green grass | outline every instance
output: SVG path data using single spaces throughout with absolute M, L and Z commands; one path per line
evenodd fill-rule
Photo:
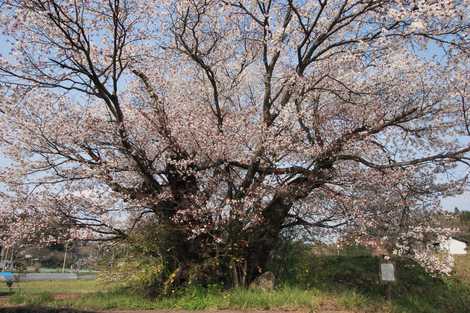
M 373 301 L 372 303 L 371 299 L 361 294 L 354 290 L 350 290 L 352 291 L 346 291 L 343 293 L 338 295 L 336 299 L 339 304 L 346 309 L 350 310 L 357 309 L 365 309 L 370 306 L 372 306 Z M 376 300 L 375 303 L 380 302 L 378 303 L 383 302 L 380 300 Z
M 282 308 L 286 309 L 303 307 L 310 308 L 316 307 L 320 298 L 316 291 L 311 291 L 288 289 L 281 289 L 269 293 L 253 290 L 234 290 L 226 292 L 216 291 L 212 291 L 208 292 L 202 289 L 194 288 L 176 296 L 166 298 L 151 300 L 145 298 L 138 295 L 119 290 L 106 293 L 97 293 L 77 300 L 69 301 L 56 302 L 55 305 L 59 305 L 72 306 L 76 308 L 87 309 L 175 309 L 194 310 L 217 309 L 263 309 Z
M 258 290 L 237 289 L 223 292 L 215 290 L 210 291 L 200 288 L 192 288 L 172 297 L 150 300 L 139 295 L 116 289 L 108 292 L 96 292 L 77 299 L 67 300 L 53 300 L 50 293 L 38 293 L 31 295 L 18 293 L 11 297 L 11 302 L 16 304 L 39 305 L 47 305 L 55 307 L 71 307 L 79 309 L 98 310 L 121 309 L 179 309 L 183 310 L 234 309 L 242 310 L 253 309 L 259 310 L 280 309 L 286 310 L 303 308 L 312 311 L 320 306 L 324 302 L 333 302 L 333 296 L 315 289 L 305 290 L 296 288 L 284 287 L 271 292 L 265 292 Z M 350 298 L 350 294 L 345 293 L 341 298 L 349 308 L 354 308 L 356 304 L 356 298 Z
M 99 291 L 105 289 L 105 286 L 94 280 L 74 280 L 72 281 L 35 281 L 19 282 L 15 282 L 13 286 L 13 290 L 17 292 L 22 292 L 26 294 L 38 294 L 46 291 L 52 294 L 55 293 L 63 293 L 67 294 L 76 293 L 91 293 Z M 0 292 L 7 292 L 8 290 L 4 283 L 0 282 Z
M 336 308 L 349 310 L 362 309 L 368 312 L 379 312 L 384 313 L 389 312 L 384 310 L 385 302 L 379 299 L 372 303 L 369 299 L 354 291 L 346 291 L 335 293 L 327 292 L 317 289 L 304 289 L 286 286 L 278 288 L 271 292 L 249 289 L 237 289 L 226 291 L 214 288 L 208 290 L 201 288 L 190 288 L 171 297 L 153 299 L 149 299 L 137 294 L 121 289 L 113 289 L 106 291 L 89 292 L 96 287 L 85 289 L 86 295 L 76 299 L 70 299 L 54 300 L 53 292 L 41 291 L 30 286 L 29 290 L 22 289 L 10 297 L 10 303 L 34 306 L 67 307 L 72 307 L 77 309 L 96 310 L 125 309 L 165 309 L 188 310 L 219 310 L 228 309 L 247 310 L 251 309 L 258 310 L 280 309 L 285 310 L 304 309 L 312 312 L 320 308 L 325 304 L 332 305 Z M 78 281 L 67 281 L 69 290 L 78 290 L 84 286 L 74 286 Z
M 163 308 L 194 310 L 211 309 L 238 309 L 242 310 L 249 309 L 290 309 L 302 307 L 303 308 L 313 308 L 317 307 L 321 298 L 321 294 L 315 290 L 304 290 L 296 288 L 281 288 L 271 292 L 265 292 L 258 290 L 237 289 L 225 292 L 219 291 L 215 291 L 207 292 L 201 289 L 196 288 L 187 291 L 181 295 L 172 298 L 157 300 L 155 304 L 157 308 Z
M 297 262 L 295 266 L 285 267 L 285 272 L 278 270 L 278 276 L 282 283 L 273 292 L 265 292 L 258 290 L 239 289 L 224 291 L 219 288 L 202 288 L 192 287 L 165 298 L 149 299 L 140 294 L 128 290 L 115 288 L 95 281 L 31 282 L 22 282 L 10 300 L 13 304 L 46 305 L 54 307 L 71 307 L 79 309 L 103 310 L 110 309 L 175 309 L 194 310 L 217 309 L 263 310 L 272 309 L 302 309 L 308 311 L 335 310 L 344 310 L 357 312 L 396 313 L 466 313 L 470 305 L 470 283 L 463 274 L 470 258 L 461 260 L 456 277 L 446 278 L 433 278 L 415 264 L 405 261 L 398 261 L 398 281 L 393 287 L 391 304 L 384 300 L 385 288 L 379 282 L 377 273 L 378 267 L 377 259 L 370 256 L 324 256 L 308 259 L 307 263 Z M 55 293 L 66 294 L 83 294 L 80 298 L 53 299 Z
M 9 302 L 13 304 L 24 304 L 34 306 L 38 306 L 44 304 L 50 303 L 54 301 L 53 295 L 49 292 L 45 291 L 32 294 L 28 293 L 25 293 L 21 291 L 17 291 L 19 292 L 16 292 L 10 297 Z

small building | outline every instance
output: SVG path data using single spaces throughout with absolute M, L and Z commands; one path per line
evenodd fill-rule
M 441 244 L 441 249 L 446 250 L 452 255 L 465 255 L 467 254 L 468 242 L 465 240 L 453 238 L 451 236 L 446 242 L 442 243 Z

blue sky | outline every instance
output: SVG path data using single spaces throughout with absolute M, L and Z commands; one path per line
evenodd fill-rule
M 442 203 L 445 209 L 452 210 L 456 207 L 460 210 L 466 210 L 470 211 L 470 192 L 467 191 L 461 195 L 454 197 L 450 197 L 443 199 Z

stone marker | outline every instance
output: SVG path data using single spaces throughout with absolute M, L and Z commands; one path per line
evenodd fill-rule
M 250 284 L 249 288 L 256 289 L 260 289 L 264 291 L 270 291 L 274 289 L 275 275 L 271 272 L 265 272 L 259 276 Z

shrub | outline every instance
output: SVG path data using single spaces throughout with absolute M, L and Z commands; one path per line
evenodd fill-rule
M 140 257 L 138 258 L 123 258 L 110 268 L 99 273 L 98 276 L 98 280 L 116 283 L 118 287 L 129 289 L 135 292 L 145 292 L 149 286 L 153 286 L 160 277 L 164 268 L 158 259 L 149 257 Z

